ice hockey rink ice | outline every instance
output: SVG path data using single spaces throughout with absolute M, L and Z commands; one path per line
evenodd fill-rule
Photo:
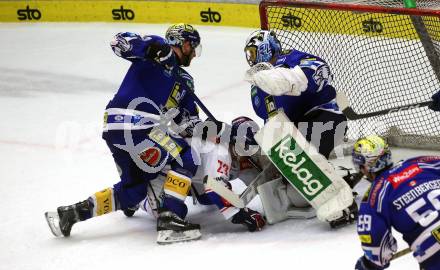
M 74 225 L 71 238 L 54 238 L 47 225 L 42 213 L 55 210 L 57 206 L 70 204 L 83 200 L 93 193 L 114 184 L 119 178 L 111 156 L 100 136 L 104 108 L 116 91 L 129 66 L 129 62 L 115 56 L 108 43 L 115 33 L 123 31 L 163 35 L 168 25 L 120 24 L 0 24 L 0 182 L 0 269 L 154 269 L 282 269 L 353 269 L 357 259 L 362 253 L 354 225 L 335 230 L 316 219 L 306 220 L 290 220 L 270 226 L 259 232 L 249 234 L 244 227 L 226 222 L 215 207 L 190 206 L 188 219 L 202 225 L 202 240 L 192 242 L 163 246 L 156 245 L 155 220 L 145 212 L 137 212 L 133 218 L 126 218 L 121 211 Z M 196 92 L 205 104 L 218 119 L 228 122 L 237 116 L 244 115 L 257 119 L 251 107 L 249 85 L 241 80 L 247 66 L 243 52 L 244 41 L 252 29 L 209 27 L 197 27 L 202 37 L 203 50 L 202 57 L 195 59 L 188 71 L 194 76 Z M 416 263 L 410 254 L 393 262 L 390 269 L 419 269 Z M 436 152 L 394 149 L 394 160 L 425 154 L 440 154 Z M 331 161 L 336 165 L 351 166 L 348 158 Z M 232 183 L 235 191 L 243 190 L 243 184 L 237 179 Z M 251 203 L 251 207 L 262 210 L 257 198 Z M 398 237 L 399 249 L 407 248 L 406 244 Z M 363 191 L 365 184 L 358 188 Z

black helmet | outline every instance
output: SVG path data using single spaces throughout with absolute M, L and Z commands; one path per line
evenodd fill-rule
M 192 26 L 188 24 L 183 23 L 179 23 L 171 26 L 167 29 L 165 37 L 169 45 L 181 47 L 185 41 L 190 41 L 191 47 L 195 49 L 196 56 L 200 56 L 201 52 L 201 43 L 200 45 L 201 40 L 200 36 L 197 30 Z

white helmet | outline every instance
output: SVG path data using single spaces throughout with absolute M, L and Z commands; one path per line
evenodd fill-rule
M 359 172 L 362 166 L 369 172 L 375 173 L 384 169 L 392 165 L 391 156 L 391 152 L 387 143 L 385 139 L 377 135 L 372 135 L 362 138 L 356 141 L 353 148 L 352 157 L 352 161 L 355 166 L 356 170 Z
M 251 66 L 261 62 L 269 62 L 273 56 L 279 55 L 281 52 L 281 45 L 279 40 L 278 40 L 274 31 L 264 30 L 257 30 L 252 32 L 248 38 L 247 38 L 244 50 L 246 55 L 247 62 Z

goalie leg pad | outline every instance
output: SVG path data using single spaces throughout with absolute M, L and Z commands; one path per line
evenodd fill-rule
M 255 138 L 270 160 L 285 178 L 301 195 L 305 200 L 318 210 L 318 219 L 326 221 L 330 218 L 334 218 L 335 213 L 350 206 L 353 202 L 353 198 L 351 190 L 347 183 L 337 174 L 331 164 L 310 145 L 294 125 L 283 112 L 278 112 L 276 116 L 272 117 L 256 135 Z M 321 206 L 325 207 L 319 211 Z
M 274 224 L 285 220 L 289 218 L 312 218 L 316 216 L 315 210 L 306 202 L 296 190 L 287 186 L 284 182 L 281 177 L 280 177 L 269 182 L 263 184 L 257 187 L 265 213 L 266 219 L 269 224 Z
M 344 214 L 344 210 L 350 207 L 354 202 L 351 188 L 347 185 L 348 186 L 340 190 L 339 190 L 338 194 L 320 206 L 317 211 L 317 216 L 321 221 L 325 221 L 330 222 L 341 218 Z

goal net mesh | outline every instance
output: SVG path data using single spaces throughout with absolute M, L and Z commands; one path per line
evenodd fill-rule
M 336 90 L 344 92 L 348 98 L 351 106 L 356 113 L 363 114 L 430 100 L 431 96 L 440 89 L 438 64 L 440 52 L 440 1 L 418 1 L 417 8 L 405 9 L 401 1 L 388 0 L 344 1 L 329 0 L 321 1 L 263 1 L 260 5 L 261 25 L 263 29 L 275 30 L 284 50 L 300 50 L 319 56 L 327 61 L 334 76 L 332 83 Z M 363 136 L 374 133 L 388 137 L 391 144 L 408 147 L 440 149 L 440 112 L 435 112 L 424 107 L 390 113 L 386 115 L 348 122 L 347 138 L 351 141 Z M 425 31 L 422 39 L 420 35 L 420 31 Z

